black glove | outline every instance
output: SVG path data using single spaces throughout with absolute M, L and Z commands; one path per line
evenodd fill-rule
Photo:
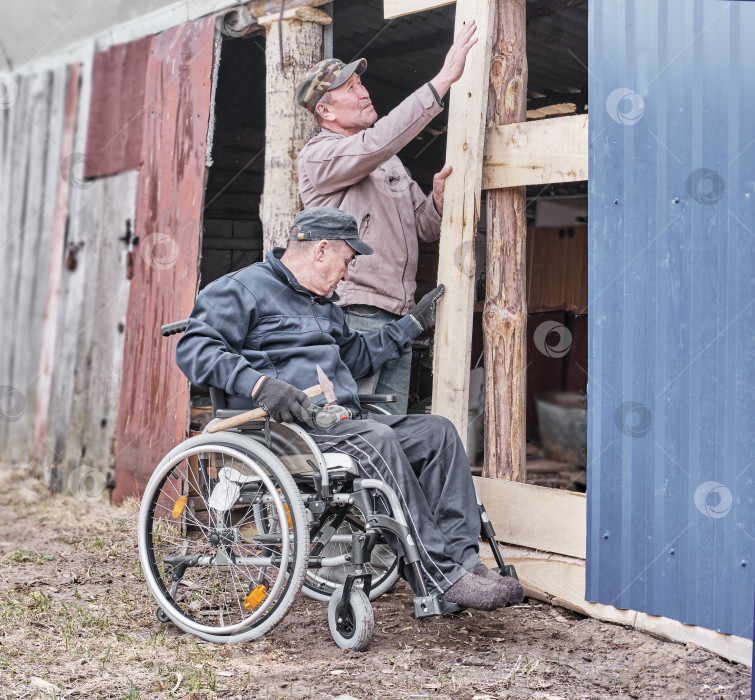
M 304 392 L 285 382 L 272 377 L 266 377 L 253 396 L 254 400 L 269 414 L 272 419 L 278 422 L 290 422 L 297 421 L 305 423 L 309 420 L 310 401 Z
M 423 297 L 410 314 L 412 318 L 421 330 L 424 331 L 434 326 L 436 318 L 436 301 L 445 293 L 445 286 L 441 284 Z

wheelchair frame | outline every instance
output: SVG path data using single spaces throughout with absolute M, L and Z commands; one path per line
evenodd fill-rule
M 203 434 L 186 439 L 165 456 L 148 482 L 139 512 L 138 539 L 140 560 L 147 584 L 158 605 L 157 618 L 214 643 L 244 642 L 260 637 L 281 621 L 304 583 L 304 592 L 320 600 L 329 599 L 328 620 L 332 636 L 340 647 L 362 650 L 370 644 L 375 626 L 369 594 L 378 595 L 395 583 L 398 557 L 413 570 L 420 589 L 413 602 L 413 617 L 421 618 L 461 611 L 462 607 L 446 601 L 440 593 L 429 594 L 419 570 L 419 553 L 394 490 L 381 480 L 360 478 L 350 457 L 322 452 L 308 432 L 298 425 L 272 423 L 268 418 L 211 434 L 206 430 L 221 419 L 244 412 L 225 410 L 223 394 L 211 389 L 214 418 Z M 378 579 L 377 590 L 368 567 L 383 532 L 393 533 L 399 544 L 399 555 Z M 350 566 L 344 580 L 325 587 L 315 595 L 305 583 L 308 571 Z M 516 575 L 512 567 L 505 567 L 495 544 L 493 529 L 478 498 L 482 534 L 491 544 L 502 575 Z M 297 443 L 299 463 L 303 457 L 309 471 L 293 470 L 275 450 L 284 442 Z M 331 541 L 346 545 L 346 552 L 337 556 L 322 556 Z M 185 321 L 163 327 L 164 336 L 184 329 Z M 346 535 L 338 532 L 351 513 Z M 369 396 L 373 403 L 391 397 Z

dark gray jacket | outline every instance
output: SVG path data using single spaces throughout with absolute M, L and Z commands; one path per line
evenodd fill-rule
M 361 335 L 349 329 L 340 308 L 334 302 L 339 298 L 335 294 L 329 298 L 319 296 L 302 287 L 290 271 L 279 261 L 285 249 L 275 248 L 265 261 L 224 276 L 207 286 L 198 296 L 187 328 L 178 343 L 176 357 L 178 366 L 193 384 L 200 387 L 217 387 L 226 391 L 228 408 L 247 408 L 255 406 L 250 393 L 262 375 L 277 377 L 303 390 L 319 383 L 315 367 L 319 364 L 334 385 L 338 403 L 356 411 L 360 410 L 355 379 L 374 373 L 387 361 L 397 356 L 421 331 L 409 316 L 389 323 L 377 332 Z M 325 400 L 320 396 L 312 402 L 322 404 Z

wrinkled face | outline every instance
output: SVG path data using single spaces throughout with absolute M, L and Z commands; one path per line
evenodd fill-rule
M 310 290 L 326 298 L 332 295 L 340 281 L 348 279 L 348 266 L 354 260 L 356 253 L 347 243 L 340 241 L 326 241 L 327 245 L 323 246 L 320 254 L 318 245 L 318 253 L 316 263 L 316 273 L 315 278 Z
M 341 133 L 355 134 L 371 126 L 377 119 L 377 114 L 373 106 L 368 92 L 361 82 L 360 76 L 354 73 L 343 85 L 328 92 L 331 99 L 328 105 L 322 105 L 334 118 L 330 121 L 324 121 L 323 125 Z

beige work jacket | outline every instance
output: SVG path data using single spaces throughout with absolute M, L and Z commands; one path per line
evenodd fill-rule
M 426 197 L 396 154 L 415 137 L 442 109 L 429 86 L 425 84 L 368 129 L 349 137 L 324 129 L 306 144 L 298 157 L 300 194 L 305 207 L 332 206 L 352 214 L 360 226 L 366 214 L 371 215 L 363 238 L 376 252 L 370 256 L 357 256 L 349 269 L 348 279 L 337 288 L 340 305 L 369 304 L 397 314 L 407 314 L 414 306 L 418 250 L 418 240 L 431 241 L 439 237 L 441 220 L 430 195 Z

